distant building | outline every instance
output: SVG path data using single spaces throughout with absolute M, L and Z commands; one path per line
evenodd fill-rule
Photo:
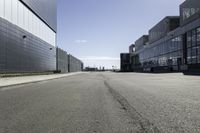
M 98 71 L 98 68 L 92 67 L 87 67 L 83 70 L 86 71 Z
M 57 71 L 56 72 L 64 73 L 71 72 L 78 72 L 83 70 L 83 62 L 77 58 L 69 54 L 65 51 L 60 48 L 57 48 L 57 69 L 56 69 Z
M 135 44 L 131 44 L 129 47 L 129 53 L 131 53 L 135 52 Z
M 121 53 L 120 56 L 120 65 L 121 69 L 119 69 L 123 72 L 129 72 L 130 70 L 130 53 Z
M 69 54 L 68 57 L 68 72 L 73 72 L 82 71 L 84 66 L 83 67 L 83 62 L 75 57 Z
M 135 52 L 130 53 L 130 64 L 127 64 L 127 69 L 129 66 L 131 71 L 152 72 L 160 72 L 181 71 L 196 72 L 200 72 L 200 0 L 187 0 L 182 4 L 180 6 L 180 16 L 167 16 L 152 28 L 149 31 L 149 35 L 143 36 L 135 42 Z
M 68 53 L 60 48 L 57 48 L 57 70 L 56 68 L 57 72 L 65 73 L 69 72 L 69 67 L 68 69 L 69 65 L 69 58 L 68 60 L 69 56 Z

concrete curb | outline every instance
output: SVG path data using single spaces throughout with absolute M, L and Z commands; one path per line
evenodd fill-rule
M 26 82 L 22 83 L 18 83 L 9 85 L 0 86 L 0 90 L 2 90 L 4 88 L 12 87 L 17 86 L 24 85 L 28 84 L 41 82 L 46 81 L 54 80 L 63 78 L 67 77 L 74 76 L 81 74 L 84 74 L 82 73 L 73 73 L 75 74 L 71 74 L 59 77 L 51 78 L 50 79 L 46 79 L 35 81 Z

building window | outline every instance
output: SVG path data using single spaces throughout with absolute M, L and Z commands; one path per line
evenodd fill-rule
M 200 55 L 200 46 L 197 46 L 197 55 Z
M 196 30 L 192 30 L 192 47 L 196 46 Z
M 191 31 L 189 32 L 187 32 L 187 48 L 190 48 L 192 45 L 191 46 L 192 42 L 191 44 L 192 39 L 192 35 Z
M 197 58 L 197 63 L 200 64 L 200 55 L 198 55 Z
M 191 51 L 192 49 L 191 53 L 192 57 L 192 64 L 196 64 L 197 58 L 197 47 L 192 47 Z
M 187 51 L 187 60 L 188 64 L 191 64 L 191 48 L 188 48 Z
M 197 29 L 197 45 L 200 45 L 200 27 L 198 28 Z

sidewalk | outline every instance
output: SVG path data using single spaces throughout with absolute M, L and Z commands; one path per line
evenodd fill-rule
M 40 75 L 28 76 L 14 77 L 4 78 L 0 78 L 0 88 L 11 86 L 23 84 L 38 82 L 47 80 L 56 79 L 64 77 L 66 77 L 76 75 L 84 73 L 82 72 L 75 72 L 77 73 L 72 73 L 60 74 L 44 75 Z

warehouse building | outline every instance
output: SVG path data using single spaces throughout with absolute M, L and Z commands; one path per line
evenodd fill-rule
M 120 56 L 120 70 L 123 72 L 129 72 L 130 70 L 130 53 L 121 53 Z
M 60 48 L 57 48 L 57 72 L 61 73 L 74 72 L 78 72 L 83 70 L 83 62 L 77 58 L 69 54 L 65 51 Z
M 4 0 L 0 0 L 0 73 L 4 73 L 6 72 L 10 73 L 23 72 L 50 72 L 59 71 L 63 73 L 69 72 L 73 72 L 82 70 L 83 64 L 79 59 L 73 58 L 69 55 L 64 50 L 57 48 L 56 42 L 57 24 L 57 13 L 56 0 Z
M 75 57 L 69 54 L 68 57 L 68 72 L 76 72 L 84 70 L 83 69 L 83 62 Z
M 69 72 L 68 69 L 69 69 L 68 66 L 69 62 L 68 61 L 68 55 L 69 57 L 68 53 L 60 48 L 57 48 L 57 70 L 56 68 L 57 72 L 61 73 L 65 73 Z
M 38 1 L 32 0 L 0 0 L 0 72 L 33 72 L 48 71 L 52 71 L 56 69 L 56 30 L 57 32 L 56 25 L 56 0 L 36 0 Z
M 180 16 L 170 16 L 166 17 L 151 29 L 149 31 L 149 35 L 145 37 L 143 36 L 135 42 L 135 50 L 130 56 L 130 71 L 163 72 L 175 71 L 179 71 L 200 72 L 200 0 L 187 0 L 182 4 L 180 6 Z

